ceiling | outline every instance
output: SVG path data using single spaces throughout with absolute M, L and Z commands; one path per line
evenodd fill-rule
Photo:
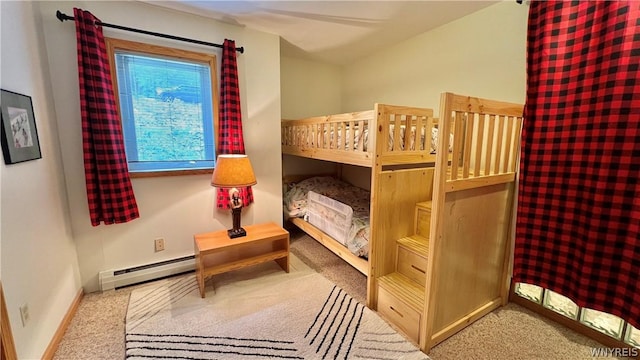
M 410 38 L 496 3 L 497 1 L 345 1 L 323 1 L 319 0 L 295 1 L 192 1 L 188 0 L 158 1 L 147 0 L 150 4 L 212 18 L 220 21 L 279 35 L 281 39 L 281 51 L 284 56 L 300 57 L 334 64 L 343 65 L 368 55 L 381 48 Z

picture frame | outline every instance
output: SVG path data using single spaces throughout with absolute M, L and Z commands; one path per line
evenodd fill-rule
M 7 165 L 38 159 L 42 158 L 31 97 L 29 96 L 6 90 L 0 88 L 1 128 L 1 143 L 4 160 Z

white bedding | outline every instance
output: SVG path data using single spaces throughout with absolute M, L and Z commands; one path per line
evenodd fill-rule
M 286 217 L 301 217 L 328 234 L 344 245 L 354 254 L 361 257 L 368 257 L 369 223 L 369 214 L 370 192 L 331 177 L 313 177 L 292 185 L 285 193 L 283 209 Z

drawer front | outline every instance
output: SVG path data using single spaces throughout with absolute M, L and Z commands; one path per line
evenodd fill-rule
M 397 261 L 396 267 L 398 272 L 406 276 L 420 285 L 425 286 L 426 281 L 427 259 L 415 253 L 408 250 L 402 246 L 398 246 Z
M 386 319 L 392 323 L 417 343 L 419 342 L 419 334 L 420 314 L 398 299 L 383 288 L 379 287 L 378 290 L 378 302 L 377 311 Z
M 427 209 L 417 208 L 416 211 L 415 228 L 415 233 L 424 237 L 429 238 L 430 227 L 431 217 L 431 211 L 425 210 Z

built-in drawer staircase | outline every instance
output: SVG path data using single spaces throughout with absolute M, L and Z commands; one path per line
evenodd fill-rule
M 426 275 L 428 260 L 429 235 L 431 219 L 431 201 L 416 203 L 414 222 L 414 235 L 396 240 L 396 252 L 395 271 L 378 278 L 378 294 L 377 309 L 379 313 L 417 343 L 418 343 L 421 329 L 425 327 L 420 325 L 425 303 L 425 293 Z

